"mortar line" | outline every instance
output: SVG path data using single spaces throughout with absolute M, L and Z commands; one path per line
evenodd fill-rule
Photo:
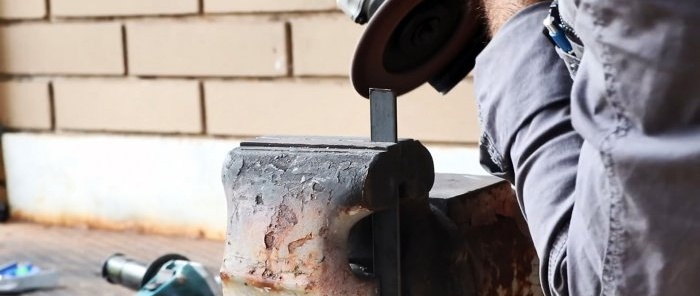
M 45 0 L 45 4 L 46 14 L 44 17 L 45 20 L 49 20 L 50 21 L 52 16 L 51 5 L 50 0 Z
M 25 24 L 46 23 L 48 22 L 53 23 L 103 23 L 127 21 L 129 22 L 174 21 L 194 21 L 198 20 L 205 21 L 210 21 L 214 20 L 223 21 L 252 21 L 275 22 L 299 18 L 314 17 L 341 17 L 345 15 L 336 10 L 325 10 L 305 12 L 295 12 L 291 11 L 275 12 L 225 12 L 221 13 L 213 12 L 204 14 L 197 12 L 178 14 L 158 14 L 103 16 L 54 16 L 48 0 L 46 6 L 47 11 L 46 16 L 42 18 L 26 19 L 14 19 L 0 20 L 0 25 L 9 26 Z
M 124 76 L 128 76 L 129 74 L 129 66 L 128 51 L 127 36 L 127 32 L 126 25 L 122 23 L 121 29 L 122 45 L 122 49 L 124 68 Z
M 56 122 L 56 108 L 55 97 L 54 82 L 50 81 L 48 84 L 49 109 L 50 113 L 50 128 L 53 132 L 54 131 L 58 130 Z
M 92 79 L 121 80 L 135 81 L 144 80 L 162 80 L 185 81 L 213 81 L 234 82 L 238 81 L 243 82 L 275 82 L 279 81 L 298 82 L 317 82 L 321 81 L 336 82 L 343 82 L 348 81 L 348 76 L 313 76 L 309 75 L 297 76 L 262 76 L 258 77 L 254 76 L 185 76 L 163 75 L 151 76 L 153 75 L 133 75 L 125 76 L 122 74 L 0 74 L 0 80 L 5 80 L 40 79 L 60 79 L 69 80 Z
M 286 47 L 285 53 L 287 56 L 287 76 L 289 77 L 293 77 L 294 75 L 294 68 L 293 45 L 293 38 L 291 24 L 290 22 L 285 22 L 285 27 Z
M 247 19 L 276 20 L 297 18 L 320 17 L 341 17 L 345 15 L 341 12 L 336 10 L 321 10 L 317 11 L 310 11 L 306 12 L 290 11 L 252 12 L 209 12 L 204 15 L 213 19 L 233 19 L 242 18 Z M 121 21 L 127 20 L 131 21 L 144 20 L 148 21 L 157 20 L 166 20 L 170 19 L 175 20 L 192 20 L 201 19 L 202 16 L 198 10 L 194 12 L 166 14 L 144 14 L 122 15 L 100 15 L 96 16 L 92 15 L 78 16 L 54 16 L 55 20 L 63 22 L 98 22 Z M 35 22 L 39 19 L 17 19 L 15 20 L 6 20 L 6 22 L 14 23 L 29 22 Z
M 203 81 L 199 81 L 199 95 L 200 113 L 202 130 L 202 134 L 205 135 L 208 133 L 207 122 L 206 98 L 206 93 Z

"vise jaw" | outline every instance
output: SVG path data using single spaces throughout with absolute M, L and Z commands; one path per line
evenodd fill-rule
M 365 217 L 397 206 L 391 196 L 398 196 L 401 204 L 416 204 L 428 209 L 427 197 L 434 181 L 434 171 L 431 155 L 423 145 L 414 140 L 401 140 L 397 143 L 377 142 L 355 138 L 286 137 L 262 137 L 245 143 L 230 153 L 223 167 L 223 179 L 228 205 L 228 220 L 227 241 L 221 275 L 225 295 L 378 295 L 379 283 L 375 278 L 358 276 L 350 269 L 348 255 L 353 252 L 348 241 L 352 227 Z

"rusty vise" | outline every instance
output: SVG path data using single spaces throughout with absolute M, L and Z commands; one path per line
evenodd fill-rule
M 228 203 L 228 220 L 224 258 L 220 273 L 225 295 L 446 295 L 540 295 L 536 255 L 510 185 L 489 177 L 434 174 L 432 156 L 420 142 L 408 139 L 380 142 L 356 138 L 290 137 L 261 137 L 247 142 L 230 152 L 223 168 L 223 181 Z

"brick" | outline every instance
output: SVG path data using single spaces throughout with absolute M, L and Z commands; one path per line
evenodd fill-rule
M 315 11 L 332 10 L 336 9 L 335 0 L 204 0 L 205 13 L 239 12 L 275 12 L 298 11 Z
M 454 88 L 451 92 L 444 96 L 439 94 L 427 84 L 404 96 L 399 98 L 399 116 L 398 120 L 400 135 L 418 139 L 439 142 L 478 143 L 480 132 L 477 109 L 472 80 L 467 79 Z
M 190 76 L 284 76 L 287 72 L 286 41 L 284 23 L 229 22 L 177 22 L 155 23 L 132 23 L 127 25 L 129 67 L 131 74 L 142 75 Z
M 46 16 L 46 5 L 45 0 L 0 0 L 0 19 L 21 19 L 42 18 Z
M 54 16 L 66 17 L 115 16 L 146 15 L 163 15 L 186 14 L 193 14 L 199 12 L 199 7 L 198 0 L 98 0 L 51 0 L 51 11 Z
M 310 80 L 277 82 L 226 81 L 205 83 L 205 107 L 207 111 L 207 125 L 209 133 L 217 135 L 253 136 L 262 135 L 369 136 L 369 106 L 368 101 L 356 94 L 348 82 Z M 478 141 L 478 124 L 471 81 L 465 81 L 445 98 L 427 86 L 423 87 L 399 99 L 399 136 L 435 142 L 474 143 Z
M 205 82 L 205 107 L 207 111 L 207 125 L 209 133 L 244 136 L 265 135 L 269 134 L 290 135 L 300 134 L 333 136 L 342 135 L 362 136 L 368 134 L 369 128 L 368 103 L 361 97 L 354 94 L 346 83 L 319 81 L 297 83 L 297 82 Z
M 51 110 L 49 98 L 48 83 L 44 82 L 31 82 L 9 81 L 0 83 L 0 123 L 3 127 L 26 129 L 51 129 Z
M 66 129 L 118 131 L 181 133 L 202 133 L 201 110 L 198 82 L 193 81 L 120 81 L 98 80 L 67 80 L 54 82 L 54 93 L 57 129 Z
M 0 34 L 3 38 L 3 53 L 0 57 L 0 72 L 18 74 L 124 74 L 124 68 L 120 25 L 115 23 L 89 23 L 49 24 L 43 23 L 41 24 L 21 24 L 0 27 Z
M 292 26 L 294 74 L 299 75 L 321 76 L 326 75 L 345 76 L 349 74 L 352 57 L 364 28 L 341 16 L 329 18 L 313 18 L 297 19 L 292 21 Z

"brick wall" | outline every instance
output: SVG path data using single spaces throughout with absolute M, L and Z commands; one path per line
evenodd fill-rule
M 0 0 L 0 110 L 0 123 L 10 129 L 189 134 L 198 135 L 247 136 L 267 134 L 367 135 L 367 103 L 353 92 L 347 78 L 351 56 L 362 29 L 336 10 L 334 0 Z M 426 87 L 401 99 L 401 134 L 429 141 L 467 143 L 476 142 L 477 130 L 470 81 L 466 81 L 445 99 Z
M 0 123 L 8 130 L 34 130 L 44 132 L 105 132 L 246 137 L 264 134 L 298 134 L 366 136 L 368 132 L 368 103 L 354 92 L 347 79 L 351 57 L 362 29 L 335 9 L 335 0 L 0 0 Z M 430 142 L 451 143 L 476 143 L 478 131 L 471 84 L 468 79 L 444 99 L 427 86 L 400 99 L 400 135 Z

